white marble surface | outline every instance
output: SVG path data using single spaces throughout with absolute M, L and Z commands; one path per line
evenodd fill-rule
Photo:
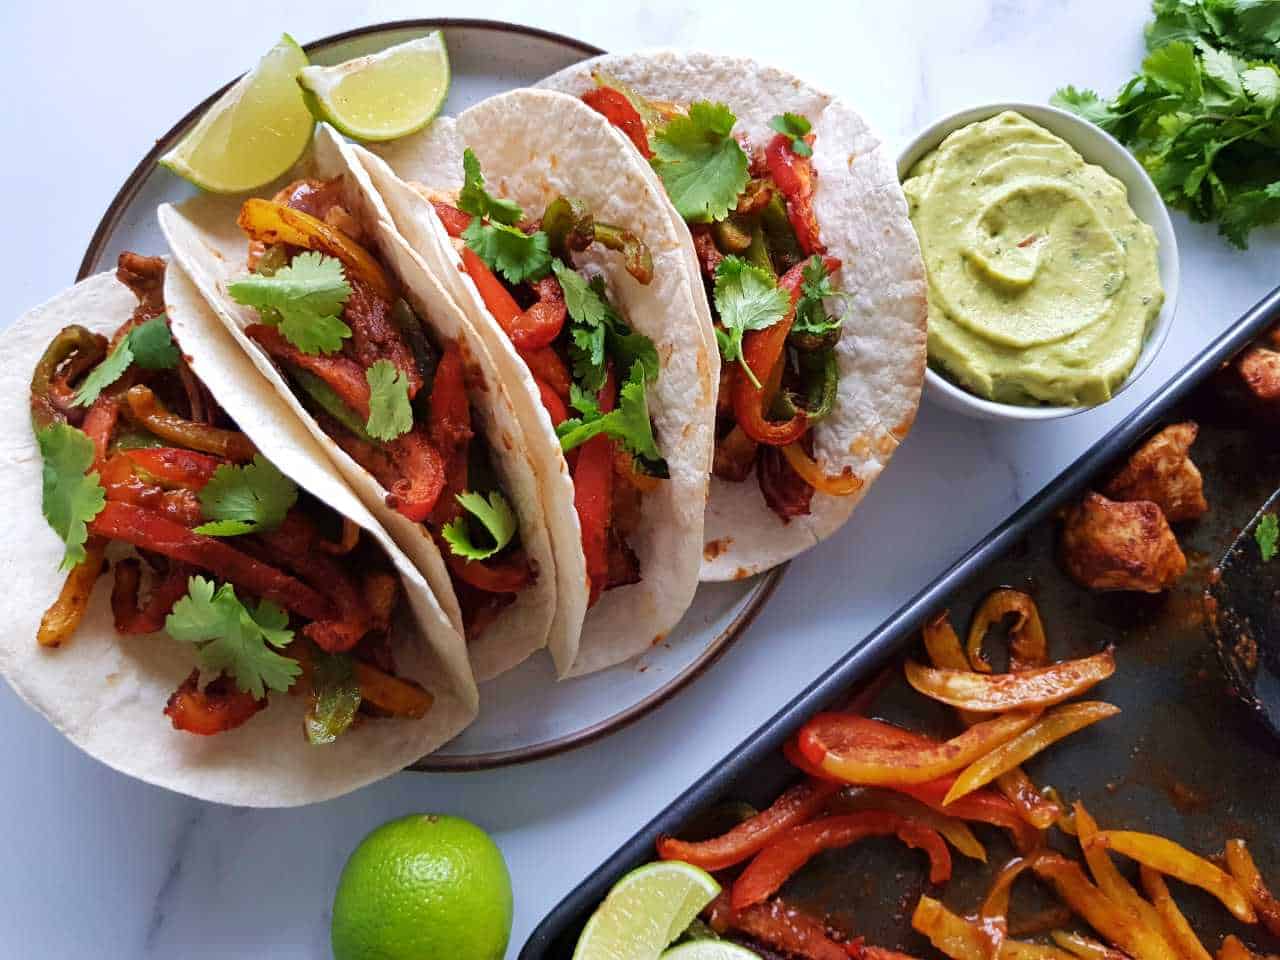
M 328 910 L 344 856 L 366 831 L 388 818 L 423 809 L 462 814 L 492 830 L 510 862 L 517 894 L 512 957 L 541 916 L 593 866 L 916 590 L 1049 479 L 1280 278 L 1280 245 L 1274 232 L 1242 255 L 1177 214 L 1183 269 L 1182 305 L 1166 350 L 1138 385 L 1108 408 L 1049 425 L 982 426 L 926 405 L 907 444 L 844 532 L 794 564 L 770 606 L 720 664 L 672 702 L 613 738 L 577 752 L 523 767 L 466 775 L 403 774 L 343 799 L 296 811 L 258 812 L 212 806 L 130 781 L 81 754 L 6 689 L 0 689 L 0 850 L 0 955 L 19 957 L 311 957 L 328 955 Z M 1 63 L 0 179 L 8 191 L 0 317 L 12 317 L 69 283 L 89 235 L 112 194 L 150 142 L 204 95 L 250 63 L 284 29 L 303 41 L 372 21 L 401 17 L 480 15 L 549 27 L 613 49 L 660 44 L 702 46 L 752 54 L 811 76 L 856 103 L 893 143 L 946 111 L 983 100 L 1043 100 L 1064 81 L 1113 89 L 1139 60 L 1146 5 L 1138 0 L 960 0 L 883 3 L 794 4 L 781 22 L 769 12 L 779 4 L 651 1 L 640 5 L 561 3 L 260 2 L 67 4 L 0 4 L 6 55 Z

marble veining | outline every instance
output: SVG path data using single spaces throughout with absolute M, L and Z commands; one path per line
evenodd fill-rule
M 794 563 L 770 606 L 713 670 L 661 710 L 603 743 L 528 766 L 468 775 L 403 774 L 345 798 L 298 811 L 229 811 L 130 781 L 78 752 L 5 688 L 0 689 L 0 817 L 7 826 L 0 882 L 0 955 L 19 957 L 326 957 L 329 903 L 344 857 L 363 834 L 387 818 L 427 809 L 469 816 L 495 833 L 511 865 L 517 901 L 512 957 L 542 915 L 608 853 L 918 589 L 1138 404 L 1277 280 L 1278 234 L 1258 235 L 1248 255 L 1228 249 L 1209 228 L 1175 215 L 1184 272 L 1179 314 L 1165 351 L 1135 387 L 1106 408 L 1048 424 L 978 424 L 925 404 L 911 435 L 845 531 Z M 10 219 L 28 226 L 2 240 L 7 268 L 0 317 L 13 317 L 64 287 L 103 208 L 149 142 L 209 91 L 239 71 L 286 29 L 303 41 L 372 21 L 401 17 L 478 16 L 526 22 L 614 48 L 682 44 L 751 54 L 803 73 L 854 102 L 896 147 L 943 112 L 986 100 L 1045 100 L 1056 86 L 1070 82 L 1112 91 L 1141 59 L 1145 4 L 1092 0 L 956 0 L 952 2 L 815 4 L 779 18 L 777 3 L 657 0 L 639 6 L 494 0 L 490 4 L 316 1 L 273 5 L 227 0 L 217 8 L 124 1 L 76 9 L 72 31 L 63 4 L 3 5 L 0 28 L 11 40 L 0 78 L 19 94 L 0 111 L 0 142 L 27 146 L 0 152 L 0 180 L 11 185 Z

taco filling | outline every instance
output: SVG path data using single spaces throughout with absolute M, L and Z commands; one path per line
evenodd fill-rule
M 668 478 L 668 468 L 656 442 L 645 390 L 659 375 L 659 360 L 653 341 L 632 329 L 611 303 L 603 275 L 576 269 L 573 255 L 595 245 L 622 253 L 627 271 L 641 285 L 652 282 L 652 256 L 641 240 L 626 230 L 596 220 L 584 204 L 560 195 L 534 220 L 518 204 L 489 194 L 476 154 L 468 147 L 463 154 L 464 185 L 455 198 L 415 186 L 431 203 L 458 250 L 464 268 L 492 316 L 529 369 L 560 442 L 572 478 L 589 583 L 588 605 L 596 604 L 603 591 L 642 581 L 641 565 L 629 542 L 640 521 L 644 496 Z
M 733 133 L 737 118 L 726 104 L 699 100 L 684 106 L 642 98 L 618 80 L 596 71 L 596 86 L 580 98 L 616 126 L 654 167 L 674 207 L 689 226 L 712 313 L 722 361 L 713 473 L 725 481 L 743 482 L 755 471 L 762 495 L 770 509 L 783 520 L 809 514 L 813 492 L 849 497 L 863 485 L 850 468 L 832 476 L 814 459 L 813 428 L 830 413 L 838 392 L 840 373 L 835 347 L 841 335 L 841 317 L 827 309 L 846 296 L 835 284 L 841 261 L 826 254 L 814 208 L 816 176 L 811 160 L 815 138 L 807 118 L 787 112 L 769 123 L 775 134 L 764 144 L 751 145 Z
M 441 549 L 460 606 L 467 639 L 473 639 L 537 577 L 520 543 L 517 517 L 493 470 L 489 440 L 474 425 L 468 391 L 476 375 L 460 343 L 437 336 L 401 295 L 393 275 L 368 251 L 360 222 L 342 206 L 342 176 L 327 180 L 300 180 L 286 186 L 271 200 L 246 200 L 237 222 L 250 239 L 248 265 L 252 274 L 228 286 L 234 300 L 257 309 L 261 320 L 244 331 L 274 360 L 296 396 L 330 438 L 381 484 L 388 507 L 425 526 Z
M 309 698 L 305 732 L 311 743 L 330 743 L 354 724 L 380 716 L 423 717 L 433 704 L 430 692 L 397 675 L 388 632 L 402 602 L 403 587 L 387 558 L 356 526 L 296 487 L 237 430 L 193 373 L 171 337 L 163 300 L 164 260 L 124 252 L 116 275 L 138 298 L 138 307 L 110 339 L 75 324 L 53 337 L 31 376 L 31 421 L 43 456 L 43 514 L 67 546 L 61 568 L 69 573 L 60 594 L 41 620 L 37 640 L 44 647 L 69 643 L 88 607 L 92 590 L 110 561 L 113 577 L 110 602 L 116 631 L 123 636 L 162 632 L 196 649 L 199 666 L 172 694 L 163 709 L 175 729 L 206 736 L 239 727 L 265 707 L 271 694 L 294 693 Z

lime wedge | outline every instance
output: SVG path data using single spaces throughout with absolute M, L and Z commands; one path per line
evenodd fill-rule
M 330 123 L 345 135 L 362 141 L 385 141 L 408 135 L 426 126 L 439 112 L 447 96 L 450 82 L 450 68 L 443 33 L 436 31 L 417 39 L 333 67 L 309 66 L 298 73 L 297 81 L 308 94 L 307 102 L 317 117 Z
M 663 951 L 720 892 L 720 885 L 703 870 L 679 861 L 660 861 L 637 868 L 619 881 L 589 920 L 580 937 L 572 960 L 657 960 Z
M 661 954 L 660 960 L 760 960 L 759 955 L 737 944 L 726 941 L 714 940 L 699 940 L 679 945 Z
M 293 78 L 308 62 L 305 51 L 287 34 L 245 75 L 207 110 L 190 132 L 158 162 L 167 168 L 205 190 L 220 193 L 240 193 L 254 190 L 274 180 L 290 169 L 307 148 L 315 123 Z

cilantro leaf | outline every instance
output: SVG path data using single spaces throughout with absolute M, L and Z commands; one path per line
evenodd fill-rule
M 390 361 L 385 359 L 377 361 L 366 370 L 366 379 L 370 388 L 369 416 L 365 429 L 370 436 L 378 440 L 390 441 L 409 431 L 413 425 L 413 412 L 409 399 L 409 383 L 405 374 Z
M 790 309 L 791 301 L 788 293 L 777 286 L 776 281 L 765 271 L 736 256 L 726 256 L 717 267 L 713 295 L 720 322 L 717 332 L 722 357 L 726 362 L 739 361 L 754 384 L 759 387 L 757 377 L 747 364 L 742 353 L 743 336 L 748 331 L 765 329 L 782 320 Z
M 151 318 L 129 330 L 107 357 L 90 372 L 76 392 L 74 401 L 77 406 L 88 406 L 96 401 L 102 390 L 120 378 L 133 362 L 146 369 L 169 369 L 176 365 L 179 355 L 164 315 Z
M 599 416 L 599 405 L 595 393 L 581 387 L 576 383 L 570 383 L 570 406 L 586 417 Z
M 832 298 L 847 299 L 851 294 L 833 289 L 830 275 L 821 257 L 814 255 L 803 269 L 800 296 L 797 302 L 794 324 L 792 329 L 795 333 L 816 336 L 821 336 L 841 327 L 842 317 L 829 315 L 825 308 L 825 301 Z
M 811 125 L 807 118 L 801 115 L 790 113 L 783 113 L 772 118 L 769 123 L 770 128 L 790 138 L 791 151 L 799 157 L 808 157 L 812 155 L 812 148 L 803 138 L 811 132 Z
M 251 274 L 229 285 L 227 289 L 234 301 L 257 308 L 263 322 L 280 328 L 282 335 L 298 349 L 307 354 L 331 354 L 341 349 L 343 340 L 351 336 L 351 329 L 339 317 L 352 291 L 340 261 L 313 250 L 296 255 L 291 263 L 270 276 Z
M 1274 146 L 1280 141 L 1280 0 L 1153 0 L 1155 19 L 1146 30 L 1148 53 L 1139 70 L 1114 96 L 1104 102 L 1091 92 L 1065 87 L 1051 101 L 1103 127 L 1132 149 L 1169 204 L 1185 209 L 1194 220 L 1217 221 L 1222 237 L 1244 249 L 1252 229 L 1280 221 L 1280 199 L 1270 185 L 1280 183 L 1280 154 Z
M 232 536 L 274 529 L 280 525 L 297 500 L 299 488 L 269 461 L 256 453 L 251 464 L 240 466 L 229 464 L 220 465 L 208 482 L 197 494 L 204 516 L 211 521 L 195 528 L 194 532 L 210 536 Z
M 1280 550 L 1280 522 L 1275 514 L 1265 514 L 1255 529 L 1254 537 L 1260 549 L 1262 562 L 1268 562 L 1275 557 Z
M 464 182 L 458 197 L 458 205 L 459 209 L 476 217 L 486 218 L 500 224 L 514 225 L 524 218 L 524 213 L 519 204 L 508 200 L 495 198 L 487 192 L 479 161 L 471 148 L 466 147 L 463 154 Z
M 731 132 L 737 118 L 726 105 L 707 101 L 696 101 L 689 105 L 688 115 L 673 118 L 653 136 L 654 166 L 676 210 L 687 222 L 704 223 L 724 219 L 734 207 L 748 180 L 748 158 Z
M 549 250 L 549 237 L 542 231 L 526 234 L 516 227 L 484 221 L 476 216 L 462 233 L 463 241 L 492 269 L 497 271 L 513 284 L 542 279 L 550 272 L 552 259 Z
M 312 652 L 309 704 L 304 723 L 308 742 L 314 745 L 323 745 L 333 742 L 353 724 L 362 699 L 359 684 L 355 676 L 352 658 L 346 654 L 331 654 L 318 650 Z
M 645 371 L 640 363 L 633 365 L 626 381 L 620 389 L 618 403 L 614 410 L 603 414 L 597 407 L 579 417 L 563 421 L 556 429 L 563 451 L 567 452 L 598 435 L 603 434 L 620 441 L 629 452 L 645 460 L 664 463 L 654 437 L 645 394 Z M 580 392 L 577 399 L 584 399 Z
M 67 547 L 59 569 L 67 572 L 86 558 L 84 546 L 88 536 L 87 523 L 95 518 L 105 505 L 105 494 L 97 472 L 86 473 L 94 460 L 94 444 L 85 433 L 65 423 L 55 423 L 37 432 L 38 445 L 43 459 L 42 494 L 42 511 L 48 523 Z
M 443 527 L 441 533 L 455 555 L 472 561 L 488 559 L 509 545 L 519 526 L 514 511 L 500 491 L 494 490 L 488 496 L 487 501 L 483 494 L 467 492 L 456 495 L 457 502 L 484 527 L 493 543 L 487 546 L 477 546 L 472 542 L 470 525 L 465 515 L 461 515 Z
M 551 265 L 563 290 L 570 321 L 570 336 L 569 351 L 575 378 L 593 394 L 604 385 L 608 360 L 612 359 L 617 367 L 629 369 L 636 361 L 642 364 L 648 382 L 656 379 L 658 372 L 657 350 L 651 339 L 627 326 L 608 302 L 602 277 L 597 277 L 589 282 L 569 266 L 556 259 Z
M 224 583 L 215 589 L 212 582 L 200 576 L 192 576 L 188 582 L 188 594 L 177 602 L 165 622 L 165 630 L 176 640 L 193 643 L 197 648 L 202 668 L 210 672 L 226 672 L 232 676 L 238 688 L 261 700 L 267 690 L 287 691 L 302 669 L 296 660 L 281 655 L 271 648 L 282 649 L 292 642 L 294 634 L 288 626 L 288 614 L 270 601 L 262 600 L 253 611 L 240 602 L 231 583 Z

